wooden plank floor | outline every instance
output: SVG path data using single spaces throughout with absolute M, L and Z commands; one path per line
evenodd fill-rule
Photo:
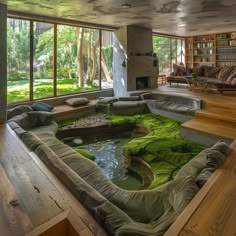
M 45 223 L 71 208 L 76 212 L 77 216 L 76 223 L 84 234 L 90 236 L 97 235 L 102 236 L 107 234 L 103 230 L 95 221 L 81 204 L 73 198 L 73 196 L 68 191 L 45 166 L 38 158 L 28 151 L 21 141 L 17 138 L 15 133 L 5 124 L 0 124 L 0 178 L 1 182 L 0 189 L 0 235 L 8 236 L 23 235 Z

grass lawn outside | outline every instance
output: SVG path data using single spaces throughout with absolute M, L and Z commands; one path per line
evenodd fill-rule
M 29 80 L 21 80 L 17 81 L 8 81 L 7 86 L 8 87 L 7 98 L 8 104 L 13 103 L 21 102 L 30 100 L 29 99 Z M 79 92 L 97 90 L 98 86 L 92 85 L 85 87 L 77 87 L 77 79 L 59 79 L 61 80 L 57 80 L 57 95 L 62 95 L 74 93 Z M 52 78 L 47 80 L 34 80 L 34 84 L 33 95 L 34 99 L 38 99 L 42 98 L 51 97 L 53 96 L 53 82 Z

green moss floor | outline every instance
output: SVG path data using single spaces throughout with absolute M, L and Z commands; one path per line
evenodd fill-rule
M 187 140 L 182 138 L 180 134 L 181 123 L 172 119 L 153 114 L 142 114 L 144 115 L 124 116 L 112 115 L 112 125 L 119 125 L 127 123 L 132 123 L 141 124 L 150 131 L 146 136 L 141 137 L 133 139 L 129 142 L 123 147 L 123 151 L 126 155 L 130 155 L 139 157 L 146 161 L 151 167 L 155 175 L 155 178 L 149 187 L 151 189 L 161 185 L 173 179 L 178 170 L 191 159 L 195 156 L 206 147 L 201 144 Z

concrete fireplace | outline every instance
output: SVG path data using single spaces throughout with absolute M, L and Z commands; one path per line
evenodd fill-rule
M 131 26 L 125 26 L 115 31 L 114 35 L 113 68 L 113 76 L 114 84 L 113 82 L 114 92 L 114 96 L 127 96 L 130 91 L 143 90 L 149 90 L 157 88 L 158 66 L 158 61 L 155 55 L 153 55 L 152 34 L 152 30 L 146 28 Z

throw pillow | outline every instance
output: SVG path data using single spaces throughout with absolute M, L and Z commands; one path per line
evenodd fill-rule
M 204 72 L 204 76 L 210 78 L 216 78 L 217 76 L 217 75 L 221 69 L 221 67 L 217 67 L 205 66 L 204 69 L 205 69 Z
M 48 125 L 52 122 L 52 114 L 50 112 L 42 111 L 31 111 L 26 113 L 28 115 L 29 119 L 31 122 L 31 127 L 43 126 Z
M 217 78 L 218 79 L 222 81 L 226 81 L 234 68 L 233 66 L 229 67 L 222 67 L 221 70 L 220 70 L 218 75 Z
M 227 82 L 231 82 L 235 77 L 236 79 L 236 67 L 234 67 L 234 68 L 231 72 L 227 79 Z
M 228 155 L 231 150 L 230 146 L 224 142 L 220 140 L 221 141 L 219 141 L 215 144 L 213 145 L 211 149 L 214 150 L 216 150 L 220 152 L 225 155 Z
M 73 106 L 71 107 L 76 106 L 80 106 L 85 105 L 89 103 L 89 100 L 87 98 L 83 97 L 79 98 L 71 98 L 66 100 L 65 103 L 68 105 Z
M 178 64 L 173 64 L 174 75 L 177 76 L 183 76 L 187 75 L 187 72 L 185 67 L 184 66 L 176 65 Z
M 15 107 L 8 110 L 7 113 L 7 118 L 8 120 L 15 116 L 16 116 L 29 111 L 32 111 L 32 107 L 28 105 L 22 105 Z
M 44 111 L 49 112 L 53 110 L 53 106 L 50 105 L 44 102 L 38 101 L 36 102 L 35 102 L 30 106 L 34 109 L 32 110 L 39 111 Z
M 236 77 L 232 79 L 231 82 L 232 85 L 236 85 Z
M 192 72 L 194 72 L 199 76 L 203 76 L 204 74 L 204 66 L 198 66 L 194 68 L 193 67 Z

